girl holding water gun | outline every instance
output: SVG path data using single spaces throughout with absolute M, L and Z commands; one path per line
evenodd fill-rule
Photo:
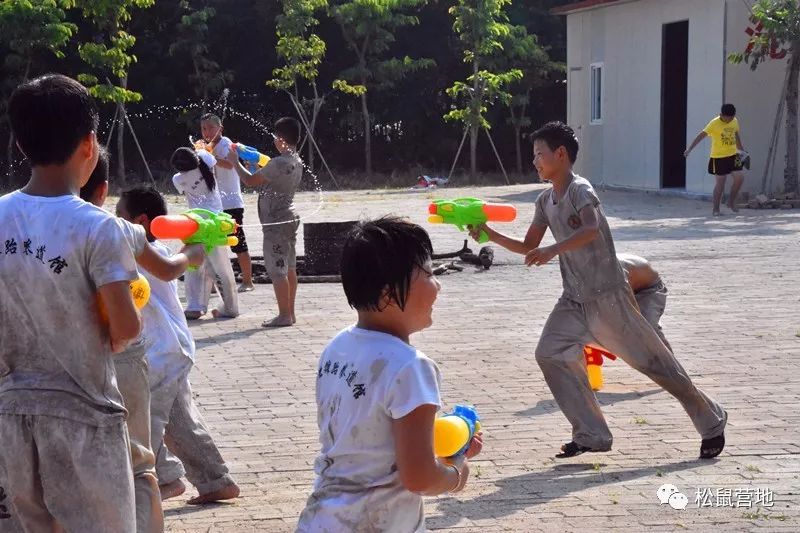
M 185 276 L 185 284 L 187 303 L 185 315 L 188 320 L 196 320 L 206 313 L 212 284 L 216 281 L 223 303 L 211 313 L 215 317 L 238 317 L 238 296 L 233 272 L 225 247 L 215 247 L 208 255 L 204 263 L 196 270 L 187 272 Z M 184 194 L 190 209 L 199 208 L 218 213 L 223 211 L 221 200 L 212 169 L 216 163 L 216 159 L 206 151 L 196 151 L 190 148 L 182 147 L 174 152 L 171 158 L 171 164 L 177 172 L 172 179 L 174 185 L 178 192 Z

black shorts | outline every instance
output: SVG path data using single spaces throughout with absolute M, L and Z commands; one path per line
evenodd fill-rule
M 248 252 L 248 248 L 245 234 L 242 227 L 243 221 L 244 208 L 234 208 L 232 209 L 225 209 L 224 212 L 229 214 L 237 222 L 237 229 L 233 236 L 237 237 L 238 241 L 237 245 L 230 247 L 232 252 L 236 254 Z
M 723 158 L 710 158 L 708 165 L 708 173 L 717 176 L 726 176 L 732 173 L 741 171 L 743 168 L 739 154 Z

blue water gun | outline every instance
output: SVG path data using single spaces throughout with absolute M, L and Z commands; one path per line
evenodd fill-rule
M 481 429 L 480 417 L 473 406 L 463 405 L 456 405 L 453 411 L 435 419 L 434 424 L 434 452 L 437 457 L 454 457 L 466 453 L 473 436 Z
M 259 168 L 263 167 L 270 161 L 270 157 L 261 153 L 256 149 L 241 143 L 232 143 L 231 148 L 235 150 L 240 158 L 247 163 L 251 165 L 255 165 Z

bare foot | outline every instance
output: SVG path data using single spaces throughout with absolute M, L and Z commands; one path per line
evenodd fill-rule
M 266 328 L 285 327 L 289 327 L 293 325 L 292 317 L 284 317 L 279 315 L 271 320 L 262 323 L 262 327 Z
M 718 210 L 716 210 L 712 212 L 713 217 L 714 216 L 720 216 L 723 214 Z
M 734 213 L 738 213 L 739 211 L 739 209 L 733 205 L 728 204 L 729 209 Z
M 213 492 L 200 495 L 187 501 L 188 504 L 194 505 L 198 505 L 237 498 L 240 493 L 239 487 L 235 483 Z
M 230 314 L 226 312 L 223 310 L 217 309 L 213 309 L 211 313 L 212 313 L 213 318 L 217 319 L 222 318 L 236 318 L 237 315 Z
M 175 481 L 159 486 L 162 501 L 175 497 L 182 495 L 186 491 L 186 487 L 184 483 L 179 479 L 175 480 Z

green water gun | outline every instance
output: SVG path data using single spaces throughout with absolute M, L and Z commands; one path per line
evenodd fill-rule
M 228 213 L 218 213 L 199 208 L 190 210 L 178 215 L 162 215 L 153 219 L 150 226 L 151 233 L 158 239 L 180 239 L 186 244 L 203 244 L 208 255 L 215 246 L 235 246 L 238 242 L 238 238 L 230 234 L 237 232 L 238 225 Z M 196 267 L 189 267 L 193 270 Z
M 456 225 L 460 231 L 464 231 L 465 227 L 474 227 L 487 222 L 510 222 L 515 220 L 517 212 L 514 206 L 507 204 L 492 204 L 476 198 L 461 198 L 452 200 L 434 200 L 429 206 L 429 215 L 428 222 L 433 223 L 444 223 Z M 478 242 L 486 243 L 489 239 L 485 231 L 481 231 Z

